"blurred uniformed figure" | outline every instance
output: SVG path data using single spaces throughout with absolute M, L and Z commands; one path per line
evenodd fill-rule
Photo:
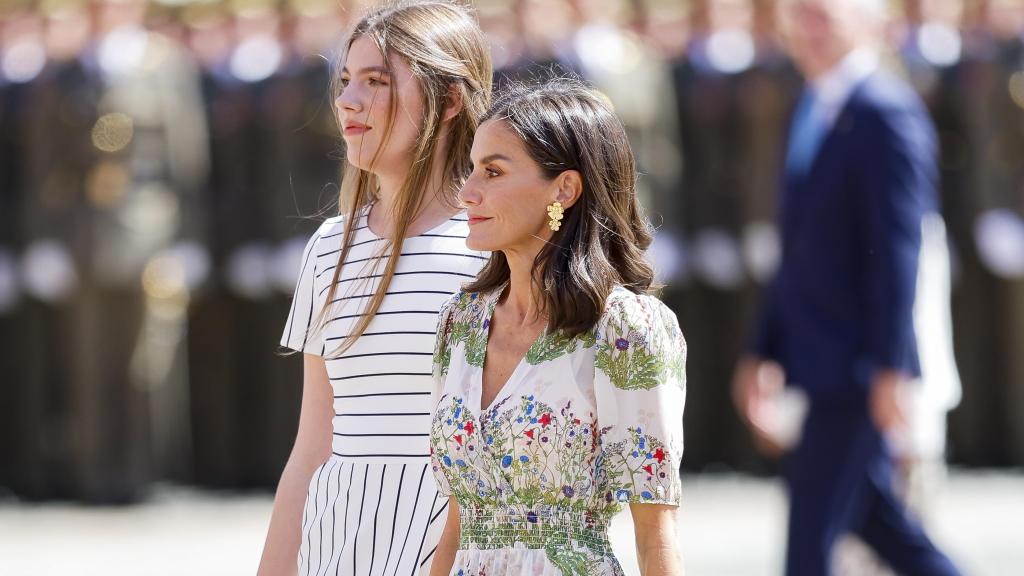
M 4 75 L 17 86 L 10 117 L 14 150 L 17 178 L 9 194 L 17 200 L 14 214 L 18 247 L 17 273 L 20 302 L 18 315 L 23 321 L 20 346 L 9 350 L 23 372 L 23 379 L 14 380 L 19 389 L 11 406 L 18 456 L 11 468 L 15 476 L 12 486 L 16 493 L 27 498 L 77 497 L 83 494 L 75 432 L 74 381 L 76 350 L 71 334 L 72 298 L 80 279 L 73 257 L 78 232 L 75 217 L 80 181 L 72 172 L 79 160 L 77 143 L 81 140 L 80 112 L 74 97 L 79 87 L 88 89 L 74 58 L 88 38 L 90 25 L 83 6 L 73 2 L 42 2 L 30 7 L 5 34 Z M 67 107 L 56 106 L 58 95 L 67 95 Z
M 22 143 L 25 133 L 23 115 L 27 107 L 31 82 L 36 79 L 46 64 L 43 24 L 28 2 L 13 2 L 0 5 L 0 371 L 5 382 L 0 388 L 0 437 L 7 439 L 0 448 L 0 492 L 5 488 L 25 497 L 41 497 L 49 495 L 42 485 L 45 471 L 39 439 L 47 423 L 43 406 L 45 392 L 33 389 L 29 375 L 29 315 L 20 279 L 19 264 L 24 238 L 19 216 L 23 199 L 24 159 Z
M 992 278 L 992 298 L 997 314 L 995 321 L 989 328 L 993 334 L 994 346 L 989 352 L 989 360 L 998 365 L 994 403 L 1002 435 L 996 438 L 997 445 L 1005 447 L 998 464 L 1018 465 L 1024 461 L 1024 423 L 1020 417 L 1024 404 L 1024 305 L 1024 19 L 1024 3 L 1019 0 L 989 0 L 981 3 L 981 13 L 994 41 L 992 90 L 986 103 L 992 132 L 985 148 L 979 151 L 984 177 L 985 210 L 975 223 L 975 236 L 983 265 Z
M 753 0 L 752 5 L 752 38 L 755 49 L 754 60 L 748 68 L 739 74 L 738 105 L 742 133 L 740 149 L 737 215 L 739 224 L 738 239 L 746 276 L 741 289 L 739 308 L 744 325 L 753 321 L 756 307 L 764 290 L 777 269 L 781 252 L 781 242 L 776 224 L 785 148 L 778 143 L 786 141 L 790 119 L 803 87 L 802 77 L 780 43 L 777 19 L 778 0 Z M 746 469 L 759 469 L 765 464 L 748 441 L 741 440 L 729 449 L 733 465 Z
M 508 12 L 498 6 L 491 14 L 485 10 L 481 12 L 481 23 L 490 38 L 499 39 L 492 45 L 495 73 L 495 85 L 500 88 L 510 82 L 541 82 L 552 77 L 581 72 L 575 68 L 571 34 L 577 19 L 569 0 L 512 0 L 511 5 L 512 18 L 508 18 Z
M 955 353 L 963 381 L 963 401 L 950 417 L 951 448 L 954 459 L 985 465 L 1008 464 L 1007 443 L 1009 424 L 1005 418 L 994 417 L 1006 403 L 1003 383 L 1009 382 L 1009 358 L 1019 354 L 1002 352 L 1015 325 L 999 288 L 1013 275 L 1015 255 L 1024 254 L 1019 240 L 1019 221 L 1002 208 L 1008 205 L 998 199 L 1008 188 L 1012 172 L 1023 164 L 1018 153 L 1008 153 L 1013 143 L 1012 98 L 1009 86 L 1012 73 L 1005 57 L 1007 41 L 995 32 L 987 3 L 932 2 L 915 4 L 923 22 L 908 33 L 902 49 L 912 82 L 922 91 L 936 119 L 942 154 L 942 201 L 953 260 L 953 317 Z M 950 22 L 965 6 L 963 24 L 958 31 Z
M 340 180 L 337 133 L 329 87 L 331 57 L 345 25 L 335 3 L 302 2 L 283 14 L 276 3 L 257 0 L 233 3 L 229 12 L 192 27 L 192 46 L 204 62 L 204 92 L 211 133 L 210 146 L 213 168 L 207 186 L 210 249 L 217 274 L 191 312 L 190 356 L 196 479 L 203 484 L 226 486 L 274 486 L 286 459 L 297 423 L 300 388 L 284 384 L 301 377 L 301 358 L 275 358 L 279 320 L 286 315 L 294 277 L 305 241 L 337 193 Z
M 914 389 L 917 393 L 910 423 L 912 433 L 902 447 L 904 492 L 911 507 L 921 513 L 928 509 L 927 502 L 934 500 L 935 484 L 944 474 L 947 413 L 958 405 L 961 395 L 959 371 L 953 353 L 956 339 L 965 336 L 951 326 L 952 255 L 957 253 L 957 246 L 971 239 L 962 235 L 970 187 L 965 176 L 969 171 L 964 137 L 966 118 L 954 85 L 963 63 L 962 0 L 912 0 L 904 5 L 904 26 L 897 47 L 905 75 L 929 108 L 939 141 L 939 182 L 941 217 L 933 216 L 925 224 L 918 288 L 918 301 L 932 308 L 924 313 L 916 312 L 918 344 L 922 359 L 922 385 Z M 946 220 L 955 220 L 956 238 L 947 232 Z
M 682 166 L 677 219 L 684 238 L 687 285 L 670 300 L 686 329 L 691 348 L 691 377 L 708 385 L 693 389 L 690 403 L 696 407 L 687 423 L 689 465 L 698 469 L 719 459 L 733 459 L 748 441 L 730 403 L 728 381 L 735 361 L 742 348 L 750 312 L 744 309 L 744 295 L 749 282 L 742 251 L 744 189 L 751 167 L 748 152 L 749 128 L 745 115 L 744 75 L 757 61 L 758 51 L 752 31 L 752 8 L 748 0 L 696 0 L 691 4 L 690 35 L 685 52 L 673 65 Z
M 57 384 L 68 418 L 58 436 L 71 438 L 71 494 L 94 502 L 127 501 L 139 497 L 153 477 L 182 478 L 188 465 L 186 372 L 179 349 L 189 288 L 204 267 L 195 244 L 181 241 L 189 237 L 188 224 L 196 219 L 189 209 L 206 170 L 205 131 L 194 69 L 178 45 L 141 27 L 147 6 L 136 0 L 91 2 L 93 38 L 76 59 L 54 63 L 37 84 L 27 118 L 29 133 L 24 223 L 28 234 L 22 270 L 27 291 L 42 307 L 47 332 L 33 342 L 38 357 L 32 359 L 43 383 Z

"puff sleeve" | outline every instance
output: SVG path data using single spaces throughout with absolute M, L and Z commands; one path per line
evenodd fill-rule
M 654 297 L 623 292 L 613 294 L 597 327 L 594 380 L 600 450 L 598 470 L 598 483 L 606 500 L 621 503 L 650 503 L 679 505 L 681 491 L 679 470 L 683 449 L 682 421 L 686 384 L 685 372 L 686 344 L 674 313 Z

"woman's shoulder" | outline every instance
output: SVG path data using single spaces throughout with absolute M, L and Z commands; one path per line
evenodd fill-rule
M 332 239 L 336 238 L 340 240 L 344 232 L 348 216 L 346 213 L 325 219 L 315 234 L 316 237 L 322 240 Z M 356 222 L 358 228 L 360 221 Z M 363 220 L 361 215 L 358 220 Z
M 460 290 L 450 296 L 442 305 L 440 311 L 440 316 L 445 317 L 450 317 L 454 320 L 467 319 L 474 317 L 481 317 L 486 314 L 488 306 L 488 301 L 487 294 L 479 292 L 472 292 L 464 290 Z
M 650 346 L 661 347 L 677 340 L 684 340 L 675 313 L 654 295 L 634 292 L 622 286 L 616 286 L 607 299 L 604 311 L 597 325 L 599 339 L 613 339 L 621 344 L 621 339 L 631 336 Z
M 607 298 L 602 320 L 631 320 L 635 321 L 648 320 L 653 322 L 662 321 L 669 317 L 674 323 L 675 315 L 670 308 L 654 295 L 646 293 L 637 293 L 625 287 L 616 285 Z

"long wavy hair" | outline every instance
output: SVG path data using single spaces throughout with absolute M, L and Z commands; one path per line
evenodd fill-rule
M 384 262 L 379 284 L 364 306 L 359 320 L 331 356 L 342 355 L 363 334 L 380 308 L 396 270 L 404 239 L 411 224 L 424 208 L 424 191 L 432 176 L 432 159 L 436 153 L 444 154 L 442 198 L 454 208 L 458 205 L 457 192 L 472 170 L 470 152 L 474 133 L 491 102 L 492 66 L 488 44 L 473 14 L 465 6 L 443 0 L 391 2 L 375 9 L 360 20 L 349 35 L 332 80 L 332 92 L 336 96 L 341 93 L 340 73 L 352 44 L 358 37 L 373 40 L 386 62 L 391 58 L 402 58 L 407 62 L 422 93 L 424 113 L 410 169 L 400 189 L 395 207 L 393 237 L 383 243 L 375 257 L 374 275 L 380 271 L 380 261 Z M 339 198 L 339 214 L 346 214 L 341 248 L 325 304 L 314 325 L 320 331 L 328 320 L 337 292 L 342 266 L 348 256 L 354 236 L 353 229 L 360 216 L 378 197 L 378 183 L 373 171 L 393 129 L 398 107 L 397 88 L 392 81 L 390 107 L 380 147 L 374 153 L 367 171 L 346 162 Z M 453 90 L 461 97 L 462 109 L 450 122 L 447 150 L 439 150 L 442 120 Z
M 537 163 L 549 182 L 568 169 L 578 171 L 582 181 L 582 192 L 577 202 L 565 210 L 561 227 L 541 250 L 533 264 L 533 281 L 541 290 L 543 301 L 539 303 L 540 313 L 548 315 L 548 330 L 574 337 L 592 329 L 604 311 L 607 298 L 617 284 L 635 293 L 647 293 L 653 289 L 653 270 L 644 253 L 653 239 L 653 228 L 643 214 L 637 198 L 635 160 L 623 125 L 602 95 L 575 78 L 557 78 L 540 85 L 513 85 L 499 95 L 481 122 L 493 120 L 503 122 L 516 134 L 531 158 Z M 468 292 L 490 292 L 499 289 L 509 281 L 510 271 L 505 254 L 495 250 L 476 280 L 464 286 Z

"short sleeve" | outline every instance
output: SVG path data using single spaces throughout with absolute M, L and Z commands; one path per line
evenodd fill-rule
M 324 341 L 316 322 L 322 307 L 321 295 L 317 293 L 315 283 L 317 268 L 317 248 L 321 234 L 319 230 L 308 242 L 302 254 L 300 271 L 287 320 L 285 325 L 280 343 L 283 347 L 300 352 L 322 356 L 324 352 Z
M 614 293 L 598 326 L 595 361 L 595 388 L 601 457 L 599 476 L 607 500 L 623 503 L 650 503 L 679 505 L 681 492 L 679 470 L 683 449 L 682 419 L 685 400 L 685 371 L 686 345 L 675 315 L 657 299 L 644 295 Z

